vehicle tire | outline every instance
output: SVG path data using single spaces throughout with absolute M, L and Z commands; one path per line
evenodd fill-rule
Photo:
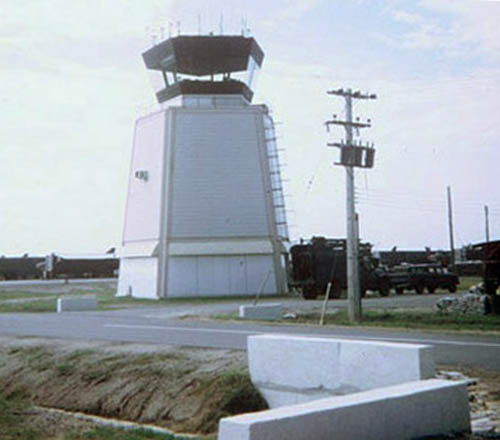
M 397 287 L 395 290 L 397 295 L 400 295 L 404 294 L 404 288 L 400 287 Z
M 391 286 L 389 281 L 385 280 L 382 280 L 380 283 L 379 289 L 378 289 L 380 296 L 387 297 L 390 293 Z
M 316 299 L 317 295 L 316 291 L 315 291 L 314 287 L 303 287 L 302 290 L 302 295 L 305 300 L 312 300 Z
M 415 290 L 418 295 L 419 295 L 423 294 L 424 290 L 424 286 L 419 284 L 420 285 L 415 286 Z
M 433 294 L 436 290 L 437 286 L 435 285 L 428 285 L 427 288 L 427 290 L 429 294 Z
M 449 285 L 448 287 L 448 291 L 451 293 L 455 293 L 457 291 L 457 287 L 454 283 L 453 285 Z
M 341 285 L 339 280 L 333 280 L 329 295 L 329 298 L 332 299 L 336 299 L 340 298 L 341 293 L 342 289 Z

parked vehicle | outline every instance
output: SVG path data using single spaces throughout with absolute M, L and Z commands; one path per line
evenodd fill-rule
M 485 292 L 489 297 L 489 311 L 500 315 L 500 295 L 498 295 L 497 291 L 500 285 L 500 240 L 483 243 L 478 244 L 472 247 L 483 262 L 483 281 Z
M 37 265 L 45 259 L 42 257 L 31 257 L 26 254 L 20 257 L 12 257 L 0 256 L 0 280 L 9 280 L 26 279 L 41 278 L 41 274 L 37 267 Z
M 388 273 L 391 281 L 391 285 L 395 288 L 397 294 L 403 294 L 405 289 L 410 290 L 414 290 L 418 294 L 422 294 L 426 288 L 429 293 L 434 293 L 437 288 L 446 289 L 450 292 L 456 292 L 458 284 L 460 283 L 459 278 L 455 273 L 448 272 L 447 268 L 441 266 L 436 264 L 415 264 L 413 265 L 402 265 L 392 268 Z
M 332 283 L 330 293 L 330 298 L 339 298 L 342 289 L 347 288 L 347 256 L 345 239 L 327 239 L 323 237 L 314 237 L 308 242 L 295 245 L 290 249 L 291 259 L 291 270 L 289 281 L 290 287 L 301 289 L 304 299 L 313 299 L 325 293 L 328 282 Z M 378 290 L 382 296 L 388 296 L 391 287 L 390 280 L 385 271 L 376 268 L 373 264 L 371 252 L 371 243 L 360 243 L 359 248 L 360 276 L 360 284 L 362 295 L 368 290 Z
M 42 270 L 47 278 L 91 278 L 116 277 L 119 266 L 119 258 L 103 256 L 73 257 L 50 254 L 41 265 L 39 263 L 39 269 Z

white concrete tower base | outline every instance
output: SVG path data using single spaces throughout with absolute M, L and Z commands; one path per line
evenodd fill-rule
M 276 154 L 270 154 L 270 148 L 275 148 L 272 121 L 265 106 L 251 105 L 240 95 L 219 96 L 185 96 L 166 103 L 164 110 L 139 119 L 136 125 L 123 238 L 123 245 L 117 294 L 149 298 L 203 296 L 250 295 L 258 293 L 264 281 L 262 295 L 286 292 L 286 278 L 284 261 L 286 233 L 286 220 L 283 213 L 283 200 L 276 200 L 276 188 L 281 188 L 280 176 L 274 172 Z

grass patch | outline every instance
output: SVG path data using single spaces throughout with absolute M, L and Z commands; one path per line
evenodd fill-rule
M 259 392 L 252 383 L 249 374 L 247 370 L 231 370 L 226 372 L 218 378 L 218 384 L 224 392 L 222 410 L 231 415 L 257 411 L 268 408 L 267 404 Z
M 267 403 L 252 383 L 247 369 L 234 369 L 224 372 L 223 374 L 211 379 L 204 380 L 201 384 L 198 392 L 202 395 L 210 395 L 215 397 L 219 404 L 215 405 L 213 410 L 207 414 L 202 422 L 206 433 L 217 431 L 218 422 L 221 418 L 239 414 L 259 411 L 268 409 Z
M 37 291 L 9 290 L 0 293 L 0 313 L 39 313 L 56 311 L 56 298 L 59 296 L 88 295 L 92 294 L 97 296 L 98 310 L 108 310 L 123 307 L 154 306 L 155 308 L 176 305 L 190 304 L 194 305 L 203 304 L 242 302 L 253 301 L 256 296 L 236 296 L 212 297 L 149 299 L 126 297 L 115 297 L 116 291 L 114 287 L 97 285 L 86 289 L 75 287 L 64 293 L 60 292 L 61 285 L 46 285 Z M 460 290 L 466 290 L 482 281 L 480 277 L 460 277 Z M 260 302 L 272 301 L 290 297 L 290 295 L 266 295 Z M 1 301 L 10 299 L 23 299 L 28 300 L 23 302 L 5 303 Z M 341 298 L 346 299 L 346 292 L 342 290 Z M 39 298 L 47 294 L 47 299 Z M 33 301 L 28 301 L 31 297 Z
M 47 426 L 41 419 L 39 414 L 35 417 L 35 412 L 28 400 L 15 398 L 8 399 L 0 397 L 0 439 L 11 440 L 17 439 L 28 440 L 36 440 L 50 437 L 54 439 L 53 435 L 46 432 Z M 150 430 L 144 429 L 126 429 L 96 426 L 92 428 L 78 429 L 74 428 L 58 433 L 57 438 L 63 440 L 176 440 L 187 440 L 188 437 L 160 433 L 156 433 Z
M 253 301 L 255 296 L 236 296 L 214 297 L 147 299 L 143 298 L 123 297 L 116 297 L 116 288 L 105 286 L 95 286 L 91 289 L 81 289 L 75 288 L 63 293 L 60 291 L 61 285 L 46 285 L 40 290 L 31 292 L 20 290 L 0 292 L 0 313 L 33 313 L 56 312 L 57 297 L 64 296 L 73 296 L 96 295 L 98 304 L 98 310 L 109 310 L 124 307 L 150 306 L 159 307 L 167 307 L 171 305 L 225 303 L 237 301 Z M 265 296 L 261 301 L 272 300 L 286 297 L 283 295 Z M 6 303 L 1 301 L 13 299 L 24 299 L 25 301 Z M 39 298 L 47 294 L 47 298 Z M 34 300 L 29 301 L 30 297 Z
M 103 427 L 97 427 L 89 431 L 82 433 L 73 433 L 65 434 L 63 438 L 65 440 L 91 440 L 89 439 L 98 440 L 141 440 L 145 439 L 162 440 L 187 440 L 189 437 L 156 433 L 150 430 L 142 429 L 126 429 Z M 191 437 L 190 440 L 194 440 Z
M 341 310 L 334 313 L 327 313 L 325 317 L 325 325 L 358 326 L 393 327 L 411 329 L 450 330 L 456 331 L 460 330 L 479 331 L 498 331 L 500 327 L 500 316 L 496 315 L 443 315 L 428 311 L 415 311 L 385 310 L 380 311 L 372 310 L 364 310 L 363 315 L 362 322 L 358 323 L 350 323 L 347 311 Z M 299 313 L 296 320 L 294 322 L 306 324 L 318 324 L 320 316 L 320 312 L 310 312 L 306 313 Z
M 0 313 L 31 313 L 52 312 L 56 311 L 56 298 L 48 298 L 46 299 L 39 299 L 31 301 L 11 303 L 0 303 Z
M 116 308 L 116 306 L 150 305 L 156 307 L 167 307 L 171 305 L 180 305 L 187 304 L 198 305 L 220 303 L 229 303 L 237 301 L 245 301 L 249 302 L 255 299 L 255 295 L 247 296 L 235 296 L 207 297 L 173 298 L 147 299 L 143 299 L 128 297 L 114 297 L 115 291 L 113 290 L 110 296 L 104 297 L 102 298 L 98 296 L 99 305 L 106 309 Z M 259 302 L 271 301 L 289 297 L 289 295 L 266 295 L 265 298 L 261 298 Z
M 248 371 L 243 369 L 217 370 L 195 374 L 203 361 L 191 358 L 188 353 L 168 352 L 138 354 L 84 349 L 68 352 L 44 345 L 22 346 L 3 349 L 15 373 L 0 378 L 0 440 L 51 438 L 63 440 L 98 439 L 136 440 L 145 439 L 180 439 L 185 437 L 156 434 L 148 430 L 129 430 L 89 426 L 88 422 L 75 423 L 70 416 L 45 412 L 31 404 L 82 412 L 95 415 L 134 421 L 146 420 L 182 432 L 192 432 L 207 436 L 216 432 L 219 418 L 226 415 L 261 409 L 265 404 L 250 380 Z M 190 416 L 186 420 L 170 417 L 158 404 Z M 8 410 L 19 400 L 27 402 L 28 411 Z M 59 426 L 64 426 L 65 430 L 61 432 Z
M 0 439 L 17 439 L 34 440 L 40 438 L 38 430 L 26 425 L 25 420 L 25 415 L 29 408 L 27 401 L 17 399 L 7 400 L 3 398 L 0 398 Z
M 337 326 L 353 326 L 399 328 L 425 330 L 439 330 L 480 332 L 500 332 L 500 315 L 441 315 L 432 311 L 418 310 L 407 311 L 403 310 L 364 310 L 361 323 L 350 323 L 347 310 L 337 309 L 333 312 L 329 311 L 325 316 L 324 325 Z M 297 319 L 265 320 L 266 325 L 280 324 L 293 325 L 319 325 L 320 311 L 296 312 Z M 238 314 L 211 315 L 214 320 L 231 320 L 240 321 Z
M 482 282 L 483 281 L 481 277 L 465 276 L 461 276 L 460 279 L 460 283 L 458 287 L 459 290 L 464 290 L 468 291 L 470 287 L 474 286 Z
M 5 291 L 0 291 L 0 301 L 2 301 L 14 299 L 19 299 L 32 298 L 36 296 L 43 296 L 47 294 L 48 293 L 52 297 L 56 295 L 55 293 L 49 292 L 40 294 L 40 293 L 24 291 L 20 290 L 7 290 Z
M 113 306 L 120 305 L 126 306 L 133 305 L 158 305 L 159 301 L 148 299 L 139 299 L 126 297 L 120 298 L 115 298 L 116 288 L 96 286 L 92 289 L 81 289 L 75 288 L 65 292 L 60 292 L 61 285 L 43 286 L 43 290 L 30 292 L 21 290 L 0 292 L 0 313 L 33 313 L 56 312 L 57 308 L 57 298 L 63 296 L 75 296 L 96 295 L 98 303 L 98 310 L 103 310 L 117 308 Z M 14 299 L 25 300 L 17 302 L 2 302 L 5 300 L 12 300 Z M 46 295 L 48 298 L 40 298 Z
M 69 363 L 65 363 L 67 364 L 61 364 L 56 366 L 56 371 L 59 376 L 70 376 L 75 373 L 76 369 L 75 366 Z

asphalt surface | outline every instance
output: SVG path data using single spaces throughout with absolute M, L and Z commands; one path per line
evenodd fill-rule
M 16 280 L 4 280 L 0 281 L 0 289 L 8 287 L 12 287 L 41 286 L 50 286 L 70 284 L 98 284 L 107 283 L 116 284 L 116 278 L 78 278 L 76 279 L 56 279 L 46 280 L 38 279 Z
M 275 333 L 351 339 L 361 339 L 429 344 L 433 346 L 436 363 L 440 365 L 466 366 L 500 371 L 500 338 L 496 336 L 479 336 L 431 332 L 337 327 L 320 328 L 316 326 L 288 325 L 270 325 L 252 323 L 209 321 L 202 316 L 217 313 L 236 313 L 241 300 L 232 302 L 197 304 L 180 303 L 159 307 L 150 307 L 105 311 L 31 314 L 0 314 L 0 335 L 31 336 L 87 340 L 103 340 L 107 341 L 240 349 L 246 349 L 246 340 L 249 335 L 268 333 Z M 437 295 L 411 296 L 367 299 L 363 301 L 363 307 L 403 307 L 407 308 L 422 307 L 427 303 L 435 303 Z M 320 301 L 305 301 L 297 299 L 280 300 L 287 309 L 320 307 Z M 346 301 L 338 300 L 330 303 L 332 307 L 346 307 Z M 181 315 L 199 315 L 201 319 L 178 320 Z

